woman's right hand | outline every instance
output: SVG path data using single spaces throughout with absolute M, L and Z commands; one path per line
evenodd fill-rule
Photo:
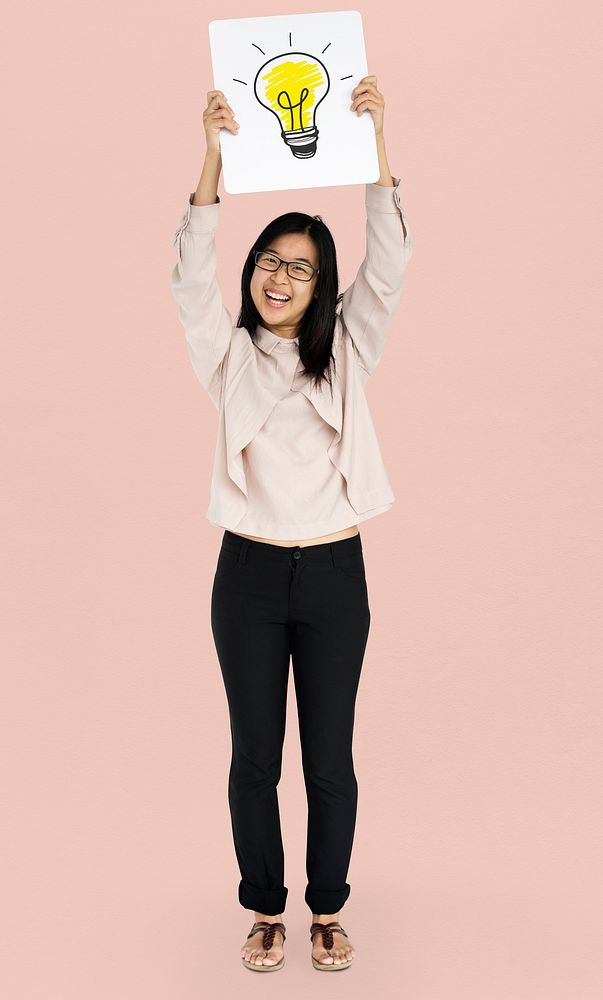
M 221 128 L 226 127 L 234 134 L 238 134 L 239 126 L 234 117 L 234 113 L 227 101 L 222 91 L 212 90 L 207 92 L 208 103 L 203 115 L 203 119 L 206 137 L 207 152 L 220 152 L 219 136 Z

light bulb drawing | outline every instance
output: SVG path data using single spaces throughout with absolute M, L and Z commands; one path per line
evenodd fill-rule
M 306 158 L 316 155 L 319 131 L 315 120 L 317 108 L 330 90 L 330 79 L 326 68 L 320 60 L 311 54 L 302 52 L 286 52 L 265 62 L 257 72 L 254 83 L 254 92 L 260 104 L 275 115 L 281 127 L 281 136 L 295 157 Z

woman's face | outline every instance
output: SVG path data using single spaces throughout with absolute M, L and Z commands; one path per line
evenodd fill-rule
M 304 314 L 315 294 L 318 278 L 316 273 L 309 282 L 288 275 L 285 265 L 281 265 L 278 271 L 271 272 L 260 268 L 256 265 L 253 271 L 250 286 L 253 301 L 262 319 L 262 325 L 277 335 L 289 337 L 297 336 L 298 328 Z M 310 236 L 305 233 L 289 233 L 272 240 L 271 245 L 262 249 L 271 251 L 281 258 L 288 261 L 302 260 L 315 268 L 319 267 L 317 248 Z M 289 297 L 285 303 L 270 301 L 266 291 L 272 291 Z

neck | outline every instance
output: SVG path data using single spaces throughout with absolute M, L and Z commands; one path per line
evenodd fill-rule
M 298 334 L 298 328 L 293 326 L 288 327 L 274 326 L 266 324 L 262 324 L 271 332 L 285 339 L 294 339 Z

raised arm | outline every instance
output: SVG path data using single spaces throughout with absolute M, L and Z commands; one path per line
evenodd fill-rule
M 179 319 L 185 331 L 187 348 L 194 371 L 216 406 L 219 407 L 222 367 L 230 342 L 233 324 L 231 315 L 223 303 L 217 276 L 217 258 L 215 238 L 220 208 L 219 198 L 213 205 L 195 206 L 192 193 L 173 242 L 178 256 L 171 277 L 171 289 L 178 305 Z
M 219 220 L 220 202 L 217 191 L 221 167 L 219 132 L 221 127 L 229 127 L 233 132 L 237 128 L 232 111 L 220 91 L 209 91 L 208 106 L 204 114 L 207 148 L 203 169 L 196 192 L 191 193 L 174 238 L 177 260 L 171 276 L 171 289 L 178 305 L 179 317 L 185 331 L 187 348 L 196 375 L 209 394 L 214 404 L 219 407 L 223 365 L 230 342 L 233 327 L 232 318 L 223 303 L 217 276 L 217 258 L 215 238 Z
M 388 326 L 399 304 L 403 282 L 403 274 L 412 254 L 412 238 L 401 202 L 399 189 L 400 178 L 392 178 L 395 185 L 369 184 L 365 187 L 366 221 L 366 248 L 365 257 L 351 286 L 344 292 L 341 305 L 341 316 L 352 340 L 358 363 L 369 375 L 376 369 L 384 350 Z
M 342 319 L 352 340 L 359 364 L 369 376 L 376 367 L 383 353 L 388 325 L 399 303 L 404 271 L 412 253 L 412 239 L 401 203 L 399 188 L 400 179 L 392 177 L 387 158 L 383 129 L 385 98 L 377 86 L 377 76 L 369 75 L 361 79 L 352 92 L 351 110 L 358 115 L 369 113 L 373 119 L 380 172 L 378 182 L 366 185 L 365 197 L 367 214 L 366 231 L 366 253 L 353 284 L 344 292 L 342 300 Z

